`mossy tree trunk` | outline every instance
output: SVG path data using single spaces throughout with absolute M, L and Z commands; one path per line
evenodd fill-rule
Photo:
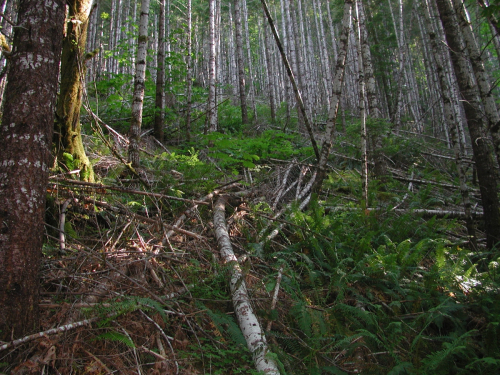
M 86 44 L 88 23 L 92 5 L 92 0 L 68 0 L 69 12 L 66 27 L 66 32 L 63 42 L 63 50 L 61 60 L 61 78 L 59 99 L 57 105 L 54 140 L 55 150 L 59 166 L 65 169 L 71 170 L 80 169 L 80 180 L 93 182 L 94 178 L 93 168 L 87 156 L 82 142 L 80 116 L 80 110 L 82 102 L 83 84 L 86 70 L 84 53 Z

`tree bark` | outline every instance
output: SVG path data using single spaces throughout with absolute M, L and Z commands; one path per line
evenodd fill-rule
M 61 60 L 61 78 L 59 98 L 57 103 L 54 144 L 59 165 L 68 170 L 80 169 L 80 180 L 94 182 L 94 174 L 92 166 L 86 154 L 82 141 L 80 117 L 80 112 L 84 87 L 86 68 L 84 55 L 86 46 L 87 32 L 93 0 L 72 0 L 67 2 L 69 9 L 66 35 L 63 40 L 63 46 Z M 89 57 L 93 56 L 90 52 Z
M 156 139 L 162 143 L 164 140 L 164 134 L 163 130 L 165 115 L 164 111 L 165 109 L 165 0 L 161 0 L 159 4 L 160 10 L 159 14 L 158 41 L 157 63 L 156 92 L 155 109 L 154 132 Z
M 209 59 L 208 76 L 209 84 L 208 107 L 207 111 L 208 115 L 208 131 L 213 132 L 217 130 L 217 117 L 216 94 L 216 0 L 209 0 Z
M 240 267 L 237 259 L 233 251 L 225 220 L 225 206 L 227 198 L 221 196 L 217 201 L 214 208 L 214 227 L 220 253 L 225 264 L 228 265 L 231 274 L 230 285 L 231 294 L 236 317 L 247 344 L 248 349 L 252 355 L 257 371 L 261 371 L 266 374 L 279 375 L 280 372 L 276 363 L 273 359 L 267 357 L 269 350 L 267 344 L 265 335 L 255 314 L 254 314 L 244 279 L 245 277 Z
M 464 151 L 465 145 L 463 144 L 459 135 L 459 121 L 454 110 L 450 93 L 451 92 L 448 81 L 447 76 L 446 52 L 438 47 L 444 43 L 438 43 L 436 34 L 432 28 L 431 17 L 431 9 L 428 9 L 428 13 L 424 11 L 429 27 L 429 37 L 433 55 L 439 80 L 441 99 L 443 103 L 444 117 L 451 136 L 451 142 L 454 150 L 460 184 L 460 191 L 463 202 L 466 225 L 470 243 L 474 249 L 477 249 L 476 236 L 474 221 L 471 213 L 472 209 L 469 193 L 466 176 L 467 165 L 465 159 Z
M 36 0 L 19 0 L 18 26 L 15 30 L 14 45 L 5 96 L 5 105 L 0 130 L 2 141 L 0 145 L 0 341 L 7 341 L 37 330 L 39 315 L 39 271 L 44 229 L 45 196 L 51 159 L 50 148 L 53 132 L 55 107 L 65 14 L 65 2 L 61 0 L 49 0 L 41 2 Z
M 241 22 L 241 5 L 240 0 L 234 0 L 235 33 L 236 45 L 237 64 L 238 70 L 238 77 L 239 91 L 241 112 L 242 116 L 242 122 L 244 125 L 249 123 L 247 106 L 246 99 L 245 76 L 245 69 L 243 57 L 242 25 Z
M 468 21 L 465 12 L 464 4 L 461 1 L 453 0 L 454 5 L 460 24 L 471 63 L 488 123 L 488 128 L 493 140 L 494 149 L 498 164 L 500 165 L 500 116 L 496 105 L 490 78 L 485 68 L 482 57 L 482 53 L 479 47 L 471 25 Z
M 326 166 L 333 142 L 335 131 L 338 112 L 341 96 L 343 83 L 345 74 L 345 65 L 349 40 L 349 36 L 351 25 L 351 16 L 353 0 L 345 0 L 344 11 L 342 23 L 342 31 L 339 39 L 338 52 L 338 57 L 336 65 L 335 75 L 333 79 L 333 91 L 331 104 L 326 126 L 324 139 L 322 144 L 320 157 L 318 163 L 318 176 L 313 191 L 320 191 L 323 181 L 326 176 Z
M 474 79 L 469 72 L 469 66 L 463 53 L 464 47 L 462 42 L 458 23 L 451 4 L 448 0 L 437 0 L 436 3 L 444 29 L 451 56 L 452 63 L 461 93 L 464 99 L 464 108 L 468 125 L 476 167 L 484 213 L 485 229 L 488 249 L 492 249 L 494 245 L 500 241 L 500 204 L 498 196 L 498 183 L 494 168 L 494 164 L 487 140 L 485 126 L 480 103 L 478 89 Z
M 139 146 L 142 121 L 143 105 L 145 89 L 146 60 L 148 36 L 148 21 L 150 0 L 142 0 L 139 28 L 139 32 L 137 54 L 135 69 L 136 69 L 134 81 L 134 89 L 132 107 L 132 118 L 129 133 L 129 138 L 130 140 L 128 152 L 128 160 L 134 169 L 140 167 L 140 161 Z

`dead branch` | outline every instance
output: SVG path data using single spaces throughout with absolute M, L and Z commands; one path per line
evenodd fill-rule
M 97 183 L 85 182 L 54 176 L 49 177 L 50 180 L 62 182 L 74 185 L 91 187 L 103 191 L 109 190 L 122 192 L 136 195 L 140 195 L 158 198 L 198 204 L 208 205 L 208 203 L 203 201 L 199 201 L 195 200 L 182 198 L 156 193 L 147 192 L 138 190 L 124 188 L 113 186 L 105 185 Z
M 29 342 L 42 337 L 60 333 L 74 329 L 86 325 L 88 325 L 102 318 L 100 317 L 96 317 L 94 318 L 85 320 L 77 322 L 64 325 L 56 328 L 50 329 L 45 331 L 30 335 L 24 337 L 10 342 L 4 343 L 0 346 L 0 351 L 2 351 L 19 345 L 25 343 Z

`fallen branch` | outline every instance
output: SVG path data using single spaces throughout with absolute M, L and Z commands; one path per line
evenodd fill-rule
M 25 343 L 35 340 L 35 339 L 50 335 L 61 333 L 70 330 L 86 325 L 88 325 L 102 318 L 103 317 L 96 317 L 94 318 L 85 320 L 73 323 L 68 324 L 55 328 L 51 329 L 24 337 L 10 342 L 4 343 L 0 346 L 0 351 L 2 351 L 19 345 Z
M 101 191 L 110 190 L 122 192 L 137 195 L 141 195 L 163 199 L 173 200 L 177 201 L 207 205 L 209 204 L 206 202 L 183 198 L 156 193 L 146 192 L 143 191 L 124 188 L 106 185 L 101 184 L 97 183 L 86 182 L 69 179 L 54 176 L 49 178 L 50 180 L 63 182 L 74 185 L 90 187 L 98 189 Z
M 256 316 L 253 311 L 248 294 L 244 277 L 236 257 L 233 251 L 225 220 L 225 205 L 228 197 L 221 196 L 217 201 L 214 208 L 214 222 L 215 232 L 221 256 L 226 264 L 231 266 L 230 270 L 231 274 L 230 285 L 231 294 L 236 316 L 241 330 L 246 340 L 248 349 L 252 354 L 256 369 L 268 375 L 279 375 L 280 373 L 275 361 L 267 356 L 269 351 L 264 333 Z
M 404 214 L 420 214 L 426 217 L 431 217 L 435 216 L 439 218 L 455 218 L 462 219 L 466 217 L 465 213 L 462 211 L 444 210 L 422 209 L 394 209 L 389 212 L 394 212 Z M 361 208 L 340 206 L 335 207 L 325 207 L 325 213 L 332 212 L 359 211 L 363 209 Z M 368 208 L 363 210 L 365 211 L 372 212 L 386 212 L 386 208 Z M 478 218 L 483 216 L 483 211 L 475 211 L 471 212 L 471 216 Z

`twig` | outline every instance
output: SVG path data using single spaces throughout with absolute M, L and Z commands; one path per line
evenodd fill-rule
M 282 277 L 283 265 L 282 265 L 279 270 L 276 283 L 274 290 L 273 297 L 271 304 L 271 311 L 275 309 L 276 307 L 277 299 L 279 291 L 281 281 Z M 270 320 L 267 325 L 266 330 L 266 332 L 270 332 L 272 325 L 272 320 Z
M 64 254 L 65 246 L 65 224 L 67 208 L 73 199 L 66 199 L 62 205 L 61 208 L 59 230 L 60 228 L 59 234 L 60 248 L 60 252 Z

